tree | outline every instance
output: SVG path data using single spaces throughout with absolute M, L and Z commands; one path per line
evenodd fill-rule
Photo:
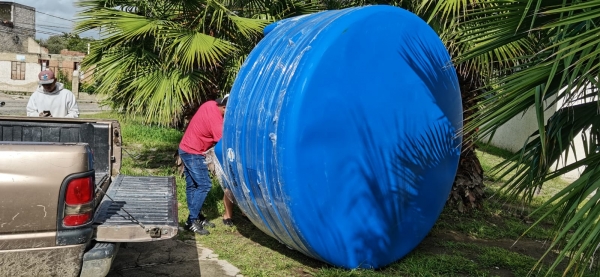
M 92 38 L 81 38 L 76 34 L 64 33 L 60 35 L 55 35 L 48 37 L 48 39 L 39 41 L 40 45 L 47 48 L 50 54 L 55 54 L 60 53 L 61 50 L 66 49 L 72 51 L 76 51 L 86 53 L 88 48 L 88 43 L 93 43 L 94 39 Z
M 66 44 L 66 48 L 64 49 L 67 49 L 71 51 L 75 51 L 85 53 L 87 53 L 88 49 L 88 44 L 91 44 L 90 45 L 94 43 L 95 39 L 91 38 L 82 38 L 77 34 L 67 34 Z
M 63 35 L 56 35 L 48 37 L 48 39 L 44 40 L 41 41 L 40 45 L 47 48 L 49 53 L 51 54 L 55 54 L 60 53 L 61 50 L 66 48 L 66 41 Z
M 600 226 L 598 219 L 600 212 L 600 194 L 596 193 L 600 187 L 600 153 L 597 149 L 600 142 L 600 114 L 598 98 L 598 79 L 600 75 L 600 1 L 543 1 L 523 0 L 500 2 L 487 0 L 468 7 L 461 23 L 456 26 L 460 31 L 453 39 L 457 46 L 465 50 L 459 60 L 465 64 L 498 51 L 500 46 L 519 44 L 525 41 L 535 42 L 508 66 L 491 72 L 491 81 L 485 88 L 489 90 L 480 96 L 480 107 L 471 117 L 471 122 L 464 127 L 467 132 L 479 128 L 481 135 L 492 134 L 494 130 L 512 118 L 531 108 L 537 113 L 538 129 L 529 140 L 513 158 L 501 164 L 498 170 L 515 173 L 502 188 L 510 194 L 531 201 L 535 192 L 544 182 L 583 165 L 585 169 L 577 180 L 559 192 L 533 213 L 542 215 L 535 224 L 557 214 L 555 236 L 546 254 L 558 248 L 562 251 L 548 272 L 552 272 L 565 257 L 570 258 L 564 275 L 581 276 L 590 266 L 595 266 L 594 257 L 600 243 Z M 561 158 L 561 154 L 573 155 L 574 140 L 581 131 L 586 153 L 575 164 L 558 169 L 551 166 Z M 553 116 L 544 119 L 544 108 L 561 100 L 565 102 Z
M 96 65 L 94 76 L 101 79 L 97 88 L 99 93 L 107 95 L 112 108 L 132 114 L 143 116 L 146 122 L 167 125 L 179 124 L 187 111 L 192 110 L 205 100 L 229 90 L 240 66 L 245 57 L 262 36 L 262 28 L 273 20 L 289 16 L 316 11 L 315 5 L 306 1 L 263 1 L 243 0 L 239 1 L 219 0 L 161 0 L 157 1 L 141 0 L 85 0 L 77 2 L 82 9 L 81 20 L 76 27 L 78 33 L 93 29 L 101 29 L 101 39 L 93 44 L 90 55 L 85 58 L 83 63 L 84 69 Z

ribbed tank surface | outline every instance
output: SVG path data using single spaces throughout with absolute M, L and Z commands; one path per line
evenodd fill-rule
M 223 138 L 218 152 L 227 180 L 239 206 L 253 223 L 264 232 L 288 246 L 314 258 L 345 268 L 379 268 L 400 259 L 417 246 L 428 233 L 441 213 L 452 186 L 461 150 L 462 106 L 456 73 L 448 53 L 438 36 L 423 20 L 406 10 L 389 6 L 368 6 L 341 10 L 328 11 L 288 19 L 266 26 L 264 37 L 247 58 L 237 77 L 230 95 L 225 118 Z

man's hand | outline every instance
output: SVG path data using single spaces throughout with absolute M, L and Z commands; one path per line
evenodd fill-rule
M 39 117 L 52 117 L 50 113 L 41 112 L 40 114 L 39 112 Z

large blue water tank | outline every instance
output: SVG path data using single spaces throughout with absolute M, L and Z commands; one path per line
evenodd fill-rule
M 378 268 L 395 261 L 407 254 L 426 236 L 437 219 L 448 197 L 457 168 L 461 145 L 462 109 L 457 77 L 447 51 L 435 32 L 422 20 L 406 10 L 388 6 L 370 6 L 323 12 L 289 19 L 265 27 L 266 35 L 247 58 L 237 77 L 231 92 L 225 117 L 222 159 L 227 178 L 239 206 L 254 224 L 264 232 L 288 246 L 314 258 L 345 268 Z

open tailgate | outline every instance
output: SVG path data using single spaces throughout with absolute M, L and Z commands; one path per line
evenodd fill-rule
M 127 176 L 118 174 L 113 181 L 98 207 L 94 221 L 94 240 L 105 242 L 141 242 L 168 239 L 174 237 L 178 231 L 178 217 L 176 188 L 174 177 L 140 176 Z

